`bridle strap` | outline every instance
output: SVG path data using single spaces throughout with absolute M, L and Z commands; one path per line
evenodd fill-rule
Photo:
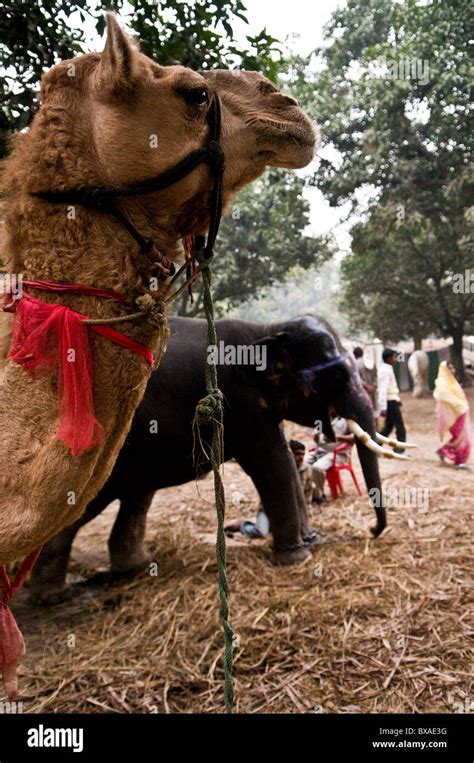
M 51 282 L 46 280 L 28 279 L 21 279 L 21 284 L 26 287 L 47 291 L 63 293 L 73 293 L 85 296 L 94 296 L 102 298 L 110 299 L 115 301 L 124 302 L 125 300 L 121 295 L 116 292 L 109 290 L 81 284 Z
M 213 170 L 214 182 L 211 194 L 211 212 L 209 229 L 204 254 L 204 259 L 209 259 L 212 255 L 219 228 L 222 212 L 222 191 L 224 164 L 224 156 L 220 145 L 221 123 L 221 111 L 218 97 L 213 103 L 214 117 L 211 124 L 211 140 L 209 141 L 208 148 L 212 162 L 211 166 Z
M 121 196 L 131 197 L 163 190 L 182 179 L 203 163 L 208 164 L 214 180 L 211 195 L 210 223 L 207 241 L 204 248 L 204 258 L 208 259 L 212 254 L 222 214 L 222 186 L 224 167 L 224 155 L 220 145 L 221 129 L 221 111 L 219 95 L 215 93 L 209 109 L 209 134 L 207 146 L 194 150 L 175 166 L 154 177 L 119 187 L 96 186 L 92 187 L 81 187 L 64 191 L 39 191 L 31 194 L 51 203 L 77 204 L 113 215 L 135 240 L 154 265 L 158 264 L 166 277 L 174 274 L 175 270 L 173 263 L 159 253 L 151 240 L 145 239 L 122 211 L 115 205 L 115 198 Z
M 350 356 L 350 352 L 346 352 L 327 362 L 317 364 L 307 368 L 301 369 L 297 372 L 297 376 L 300 383 L 304 385 L 310 386 L 316 373 L 331 367 L 342 363 Z
M 350 356 L 350 352 L 346 352 L 329 361 L 322 363 L 300 370 L 299 373 L 304 373 L 308 372 L 313 373 L 320 371 L 340 363 Z
M 130 184 L 116 187 L 110 186 L 95 186 L 91 187 L 85 186 L 64 191 L 39 191 L 32 194 L 44 200 L 55 203 L 78 204 L 90 208 L 108 212 L 110 200 L 118 196 L 135 196 L 162 190 L 179 181 L 201 164 L 209 160 L 208 147 L 194 150 L 178 164 L 157 176 Z

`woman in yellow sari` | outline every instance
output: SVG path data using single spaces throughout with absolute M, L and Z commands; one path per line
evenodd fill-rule
M 440 364 L 433 395 L 436 401 L 436 412 L 438 424 L 438 433 L 442 442 L 447 432 L 451 433 L 451 439 L 436 451 L 442 461 L 446 458 L 454 462 L 455 466 L 459 468 L 467 468 L 466 463 L 469 457 L 471 445 L 471 426 L 469 414 L 469 407 L 466 396 L 461 386 L 455 378 L 453 366 L 445 361 Z

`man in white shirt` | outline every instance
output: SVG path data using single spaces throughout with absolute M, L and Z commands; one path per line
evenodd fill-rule
M 393 367 L 396 365 L 396 352 L 388 348 L 384 348 L 382 356 L 383 362 L 379 370 L 378 377 L 378 392 L 380 415 L 385 418 L 385 423 L 380 433 L 384 436 L 389 436 L 395 426 L 396 432 L 396 436 L 399 441 L 406 441 L 406 432 L 401 411 L 402 403 L 400 399 L 399 391 Z M 398 453 L 403 453 L 404 449 L 393 449 Z

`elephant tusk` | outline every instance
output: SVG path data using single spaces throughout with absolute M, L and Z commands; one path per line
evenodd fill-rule
M 367 448 L 381 456 L 392 459 L 401 460 L 410 460 L 407 456 L 387 450 L 375 442 L 366 431 L 362 429 L 358 423 L 351 419 L 347 419 L 347 422 L 350 429 L 357 438 L 362 441 Z
M 392 447 L 405 448 L 415 448 L 419 446 L 413 443 L 407 442 L 402 442 L 397 440 L 397 439 L 386 437 L 378 433 L 376 435 L 376 440 L 380 443 L 384 443 Z

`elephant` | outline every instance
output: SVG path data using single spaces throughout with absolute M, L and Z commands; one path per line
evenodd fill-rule
M 204 459 L 196 466 L 193 461 L 193 415 L 197 403 L 205 394 L 204 364 L 211 351 L 221 350 L 218 367 L 219 385 L 224 397 L 224 460 L 234 458 L 253 481 L 270 522 L 273 539 L 273 562 L 279 564 L 299 563 L 308 558 L 313 535 L 309 526 L 305 501 L 295 464 L 283 436 L 282 423 L 285 419 L 310 428 L 317 419 L 326 437 L 335 441 L 327 408 L 331 403 L 339 415 L 352 420 L 365 437 L 356 440 L 358 454 L 376 521 L 370 532 L 377 538 L 386 526 L 386 514 L 381 488 L 377 454 L 366 446 L 370 437 L 376 437 L 372 405 L 363 387 L 352 355 L 346 353 L 335 331 L 322 318 L 306 315 L 274 324 L 225 319 L 217 321 L 218 347 L 207 348 L 205 320 L 179 317 L 170 317 L 170 334 L 166 352 L 157 371 L 153 374 L 111 476 L 80 518 L 46 544 L 32 576 L 31 589 L 33 599 L 39 601 L 55 592 L 59 597 L 64 590 L 69 555 L 76 532 L 116 499 L 120 499 L 120 507 L 108 542 L 111 574 L 121 575 L 141 568 L 148 562 L 143 547 L 147 513 L 156 490 L 185 483 L 210 470 L 210 463 Z M 210 442 L 210 431 L 204 429 L 201 439 Z
M 427 353 L 421 350 L 416 350 L 408 357 L 408 369 L 414 382 L 413 397 L 420 398 L 429 392 L 428 383 L 429 357 Z

